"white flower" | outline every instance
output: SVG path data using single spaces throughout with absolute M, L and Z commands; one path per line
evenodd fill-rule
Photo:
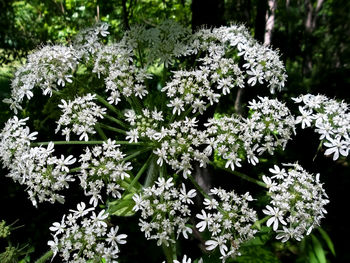
M 174 185 L 173 180 L 173 178 L 168 178 L 170 179 L 165 180 L 165 178 L 161 177 L 156 181 L 156 183 L 161 190 L 162 191 L 164 191 L 164 189 L 168 190 L 170 188 Z
M 272 178 L 283 179 L 285 175 L 286 172 L 284 168 L 280 169 L 277 165 L 274 165 L 274 167 L 269 169 L 269 171 L 273 174 L 275 174 L 272 177 Z
M 296 119 L 296 124 L 301 123 L 302 125 L 302 129 L 304 129 L 306 127 L 310 127 L 313 119 L 312 111 L 310 110 L 304 110 L 304 108 L 300 106 L 299 105 L 299 110 L 301 114 L 301 116 L 298 116 Z
M 96 227 L 107 227 L 107 223 L 103 221 L 108 218 L 108 214 L 105 210 L 101 210 L 103 211 L 99 211 L 101 212 L 96 216 L 95 212 L 92 212 L 92 213 L 91 217 L 90 217 L 92 221 Z
M 228 252 L 228 247 L 226 246 L 225 241 L 223 237 L 219 236 L 219 237 L 214 238 L 214 240 L 209 240 L 205 242 L 206 248 L 208 250 L 214 250 L 218 245 L 219 247 L 220 252 L 222 255 L 226 255 L 227 250 Z
M 188 192 L 186 192 L 186 189 L 184 184 L 182 184 L 182 188 L 180 190 L 180 195 L 179 197 L 182 202 L 190 204 L 193 204 L 193 201 L 190 199 L 196 196 L 196 191 L 193 189 L 192 189 Z
M 117 234 L 119 228 L 117 225 L 115 228 L 111 228 L 109 233 L 107 235 L 106 241 L 112 245 L 118 247 L 118 244 L 125 244 L 126 242 L 125 238 L 127 238 L 127 236 L 126 234 L 122 234 L 118 235 Z
M 209 222 L 211 222 L 212 218 L 211 220 L 211 214 L 206 214 L 205 210 L 201 210 L 201 213 L 203 214 L 197 214 L 196 217 L 201 220 L 203 220 L 196 224 L 196 228 L 201 232 L 203 232 L 207 226 Z
M 325 151 L 325 155 L 329 155 L 334 154 L 333 156 L 333 160 L 337 160 L 339 158 L 339 154 L 343 155 L 344 156 L 348 156 L 349 150 L 348 145 L 349 147 L 349 142 L 347 142 L 339 137 L 337 137 L 334 139 L 333 139 L 329 137 L 327 139 L 328 141 L 323 144 L 327 147 L 329 148 Z
M 281 176 L 272 176 L 276 179 L 273 181 L 268 177 L 264 176 L 263 181 L 269 185 L 269 195 L 271 198 L 270 204 L 262 212 L 270 217 L 267 221 L 267 226 L 272 226 L 272 228 L 277 234 L 276 238 L 280 239 L 284 242 L 291 238 L 300 241 L 306 235 L 310 234 L 311 230 L 319 225 L 321 220 L 327 212 L 324 207 L 329 201 L 325 192 L 319 179 L 319 174 L 315 176 L 306 172 L 299 164 L 284 164 L 285 167 L 288 167 L 288 171 L 281 169 L 276 166 L 270 171 Z M 281 228 L 279 223 L 282 223 Z
M 147 239 L 153 239 L 157 240 L 157 245 L 168 245 L 176 242 L 174 237 L 177 233 L 177 240 L 181 234 L 186 240 L 193 231 L 186 223 L 190 220 L 191 212 L 188 204 L 193 204 L 191 198 L 195 197 L 195 192 L 192 188 L 188 193 L 183 184 L 182 189 L 184 195 L 180 198 L 180 191 L 174 187 L 173 178 L 171 177 L 168 179 L 160 176 L 153 186 L 144 188 L 142 194 L 134 194 L 133 199 L 135 202 L 134 211 L 141 211 L 141 216 L 139 222 L 140 230 L 144 232 Z
M 60 224 L 59 222 L 54 222 L 50 228 L 49 227 L 50 231 L 56 232 L 55 233 L 54 237 L 64 232 L 66 227 L 64 220 L 65 220 L 65 216 L 64 215 L 62 219 Z
M 126 141 L 127 139 L 130 143 L 137 142 L 138 142 L 139 134 L 137 129 L 134 129 L 132 130 L 126 132 L 127 137 L 126 135 Z
M 191 258 L 189 258 L 185 255 L 184 254 L 182 261 L 181 262 L 177 260 L 173 260 L 173 263 L 191 263 L 192 262 Z
M 135 204 L 134 208 L 133 206 L 133 211 L 137 211 L 141 209 L 143 207 L 144 203 L 143 198 L 142 200 L 142 195 L 136 194 L 134 194 L 132 198 L 134 200 Z
M 280 211 L 279 208 L 269 206 L 269 205 L 266 206 L 267 210 L 263 208 L 263 213 L 271 216 L 268 220 L 267 222 L 267 226 L 271 226 L 273 223 L 273 229 L 275 232 L 278 228 L 278 226 L 279 222 L 285 225 L 287 224 L 283 218 L 283 211 Z
M 73 212 L 75 217 L 77 218 L 82 217 L 83 217 L 91 211 L 95 210 L 94 209 L 93 207 L 85 209 L 86 208 L 86 204 L 83 202 L 82 202 L 77 205 L 77 210 L 74 210 L 70 209 L 69 211 Z

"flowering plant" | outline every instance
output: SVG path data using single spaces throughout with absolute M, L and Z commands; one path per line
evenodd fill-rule
M 272 155 L 279 149 L 283 150 L 296 133 L 297 125 L 315 128 L 326 151 L 335 160 L 342 156 L 347 156 L 350 148 L 348 106 L 320 95 L 305 95 L 295 98 L 295 102 L 306 104 L 299 107 L 300 115 L 294 116 L 284 102 L 272 98 L 258 97 L 250 102 L 248 116 L 217 114 L 207 117 L 210 108 L 219 103 L 220 98 L 241 89 L 259 85 L 267 87 L 272 94 L 283 89 L 286 81 L 285 69 L 277 52 L 258 43 L 242 25 L 199 30 L 192 34 L 185 28 L 171 21 L 167 21 L 154 28 L 134 27 L 117 43 L 105 44 L 104 38 L 109 35 L 107 24 L 102 23 L 79 33 L 70 46 L 52 45 L 45 46 L 29 55 L 27 63 L 18 70 L 12 83 L 12 95 L 5 101 L 16 114 L 6 122 L 1 134 L 0 156 L 3 164 L 9 171 L 7 176 L 26 187 L 31 202 L 36 206 L 43 202 L 64 202 L 66 191 L 74 181 L 79 182 L 83 195 L 89 199 L 90 208 L 83 202 L 59 221 L 52 224 L 52 240 L 47 241 L 53 254 L 64 262 L 115 262 L 119 256 L 119 245 L 127 243 L 127 236 L 119 226 L 110 226 L 110 218 L 114 216 L 139 216 L 139 227 L 148 240 L 156 240 L 157 245 L 163 247 L 167 262 L 177 262 L 176 243 L 182 239 L 210 237 L 203 241 L 205 254 L 217 249 L 223 262 L 239 256 L 241 246 L 255 238 L 263 222 L 278 234 L 275 238 L 284 242 L 290 239 L 300 240 L 319 225 L 326 212 L 324 207 L 329 201 L 320 181 L 320 175 L 314 176 L 295 163 L 271 168 L 272 176 L 250 177 L 235 170 L 244 165 L 258 166 L 262 155 Z M 231 186 L 207 189 L 202 177 L 194 176 L 198 169 L 211 165 L 264 187 L 271 200 L 261 212 L 254 209 L 255 194 L 243 193 Z M 22 118 L 23 106 L 35 96 L 40 96 L 40 89 L 42 94 L 60 100 L 56 108 L 59 113 L 51 140 L 37 141 L 42 135 L 30 129 L 30 117 Z M 71 146 L 70 150 L 65 153 L 62 145 Z M 182 262 L 192 262 L 184 254 Z M 95 213 L 99 206 L 104 209 Z

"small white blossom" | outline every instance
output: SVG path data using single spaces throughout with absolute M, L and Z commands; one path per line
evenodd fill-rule
M 145 236 L 147 239 L 156 240 L 159 246 L 163 244 L 167 246 L 171 243 L 176 243 L 172 236 L 176 234 L 178 238 L 181 233 L 184 238 L 188 239 L 188 234 L 192 234 L 192 229 L 186 225 L 190 219 L 191 211 L 188 205 L 194 202 L 190 199 L 196 196 L 195 190 L 192 189 L 187 192 L 183 183 L 180 191 L 174 187 L 173 179 L 158 178 L 158 179 L 152 187 L 145 188 L 142 194 L 136 194 L 132 197 L 135 202 L 134 211 L 141 211 L 141 217 L 139 221 L 139 225 L 142 232 L 145 232 Z
M 269 190 L 269 194 L 271 198 L 270 204 L 265 207 L 268 209 L 262 209 L 263 213 L 271 217 L 267 221 L 267 226 L 271 226 L 277 234 L 276 238 L 280 239 L 284 242 L 291 238 L 295 239 L 299 241 L 306 235 L 310 234 L 311 230 L 320 225 L 320 221 L 327 212 L 324 207 L 329 201 L 327 196 L 319 180 L 319 175 L 316 176 L 316 181 L 313 175 L 306 172 L 302 167 L 297 164 L 287 164 L 281 169 L 276 165 L 269 171 L 274 175 L 270 178 L 264 175 L 263 180 L 267 185 Z M 286 171 L 289 166 L 291 168 Z

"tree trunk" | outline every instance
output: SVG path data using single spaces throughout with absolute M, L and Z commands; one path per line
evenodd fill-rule
M 268 10 L 266 11 L 266 15 L 265 20 L 266 18 L 265 30 L 264 41 L 264 45 L 267 46 L 271 44 L 272 34 L 274 26 L 275 20 L 275 11 L 277 8 L 277 1 L 275 0 L 268 0 Z
M 306 0 L 305 2 L 306 18 L 304 23 L 305 29 L 305 52 L 303 64 L 303 74 L 307 76 L 311 74 L 313 65 L 312 60 L 312 45 L 313 39 L 312 34 L 314 31 L 316 27 L 317 23 L 317 15 L 321 8 L 324 0 L 317 0 L 316 7 L 315 9 L 312 2 L 312 0 Z

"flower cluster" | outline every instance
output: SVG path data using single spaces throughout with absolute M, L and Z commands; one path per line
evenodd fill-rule
M 300 115 L 296 118 L 296 123 L 301 123 L 302 128 L 313 126 L 318 134 L 320 134 L 320 140 L 322 140 L 324 145 L 327 149 L 325 155 L 333 155 L 333 160 L 338 160 L 339 155 L 348 156 L 350 148 L 350 113 L 348 112 L 349 106 L 344 102 L 339 102 L 333 99 L 330 99 L 322 95 L 318 95 L 306 94 L 293 99 L 297 103 L 303 103 L 304 105 L 299 107 Z
M 187 42 L 190 38 L 190 30 L 171 20 L 165 20 L 156 27 L 153 27 L 148 29 L 144 26 L 140 25 L 131 27 L 130 31 L 126 32 L 125 39 L 131 47 L 135 50 L 146 54 L 138 54 L 144 57 L 145 63 L 151 64 L 153 63 L 164 64 L 166 68 L 173 63 L 175 58 L 182 56 L 187 52 Z
M 192 233 L 192 229 L 187 224 L 192 214 L 188 204 L 193 204 L 192 198 L 196 197 L 196 191 L 193 189 L 187 191 L 184 183 L 179 190 L 174 187 L 173 178 L 165 179 L 161 176 L 152 187 L 144 188 L 143 193 L 134 195 L 133 199 L 135 202 L 134 211 L 141 211 L 141 217 L 139 221 L 140 230 L 145 233 L 145 237 L 149 240 L 157 240 L 157 245 L 159 246 L 163 244 L 167 246 L 171 243 L 175 243 L 181 233 L 186 240 L 189 236 L 187 235 Z
M 180 121 L 176 121 L 170 124 L 168 128 L 164 128 L 158 133 L 156 135 L 160 144 L 160 147 L 153 151 L 158 157 L 157 164 L 162 166 L 164 162 L 170 165 L 177 173 L 182 171 L 183 176 L 185 178 L 192 173 L 192 162 L 196 161 L 200 163 L 200 167 L 205 167 L 209 161 L 209 156 L 212 154 L 206 148 L 200 151 L 200 147 L 206 143 L 207 135 L 206 131 L 201 131 L 197 129 L 197 120 L 194 118 L 190 118 L 186 117 L 185 120 Z
M 19 117 L 15 116 L 6 122 L 4 127 L 0 134 L 1 141 L 0 148 L 2 162 L 4 167 L 10 168 L 13 163 L 17 159 L 18 159 L 29 151 L 31 141 L 35 141 L 37 136 L 38 132 L 30 132 L 29 126 L 26 126 L 26 121 L 30 118 L 20 119 L 17 118 Z
M 169 104 L 166 106 L 173 108 L 172 113 L 180 115 L 183 112 L 188 109 L 192 109 L 192 113 L 199 112 L 201 115 L 205 111 L 209 103 L 212 105 L 218 102 L 221 95 L 218 90 L 213 89 L 213 81 L 216 81 L 220 83 L 217 87 L 217 89 L 222 89 L 223 94 L 229 93 L 233 85 L 229 83 L 227 79 L 220 79 L 214 75 L 212 75 L 209 67 L 202 67 L 201 70 L 185 71 L 177 71 L 175 72 L 172 80 L 166 84 L 166 86 L 161 91 L 166 92 L 167 96 L 171 99 Z M 230 65 L 232 68 L 234 65 Z
M 15 116 L 7 122 L 0 135 L 2 139 L 0 147 L 1 158 L 5 167 L 10 170 L 7 176 L 20 183 L 27 186 L 27 191 L 34 206 L 39 202 L 48 201 L 52 203 L 56 201 L 63 202 L 65 197 L 57 193 L 65 188 L 68 188 L 68 183 L 75 180 L 69 173 L 69 166 L 75 163 L 76 159 L 70 154 L 67 158 L 62 155 L 59 158 L 52 155 L 54 152 L 54 145 L 51 141 L 46 148 L 41 146 L 37 147 L 30 147 L 30 143 L 36 139 L 37 132 L 30 133 L 29 128 L 25 125 L 28 118 L 20 120 Z
M 133 50 L 122 40 L 121 42 L 101 48 L 95 55 L 95 61 L 93 70 L 100 78 L 103 74 L 105 85 L 105 89 L 109 94 L 107 99 L 110 104 L 117 105 L 120 100 L 121 102 L 121 94 L 128 100 L 132 97 L 138 97 L 142 99 L 149 93 L 144 83 L 145 80 L 150 77 L 145 68 L 140 68 L 133 64 Z
M 115 262 L 119 255 L 119 244 L 125 244 L 127 235 L 125 234 L 118 234 L 119 227 L 118 226 L 108 229 L 106 221 L 108 214 L 103 210 L 96 214 L 95 211 L 95 207 L 87 208 L 84 202 L 77 205 L 77 210 L 70 210 L 72 213 L 63 216 L 61 222 L 54 222 L 50 228 L 53 233 L 53 240 L 48 241 L 48 244 L 56 257 L 57 253 L 62 258 L 63 262 L 80 263 L 91 262 L 91 260 L 98 262 L 106 262 L 110 263 Z
M 40 87 L 44 95 L 51 95 L 53 91 L 58 89 L 58 86 L 65 86 L 66 82 L 71 83 L 73 76 L 73 72 L 77 67 L 79 58 L 76 51 L 71 47 L 55 45 L 51 46 L 49 45 L 43 47 L 39 50 L 29 55 L 28 58 L 27 64 L 17 70 L 14 78 L 11 84 L 11 99 L 5 99 L 4 102 L 9 103 L 12 110 L 16 113 L 22 109 L 21 104 L 25 98 L 30 99 L 33 97 L 33 89 L 36 87 Z
M 7 223 L 3 220 L 0 223 L 0 239 L 5 238 L 9 236 L 11 232 L 10 226 L 5 224 Z
M 220 69 L 220 63 L 227 63 L 226 57 L 233 57 L 238 62 L 240 57 L 244 59 L 243 69 L 245 78 L 249 78 L 247 84 L 253 86 L 258 82 L 262 84 L 267 83 L 270 90 L 273 93 L 275 89 L 283 89 L 286 78 L 285 69 L 283 63 L 279 58 L 279 54 L 267 47 L 261 45 L 252 37 L 247 29 L 242 25 L 237 25 L 233 24 L 232 26 L 200 30 L 194 34 L 194 40 L 189 43 L 192 43 L 188 49 L 195 51 L 207 51 L 208 55 L 204 60 L 212 60 L 209 64 L 215 68 Z M 225 67 L 221 69 L 225 74 Z
M 288 140 L 290 140 L 294 130 L 295 120 L 286 106 L 282 103 L 275 99 L 269 99 L 266 97 L 259 97 L 258 101 L 253 100 L 249 104 L 250 112 L 250 116 L 246 118 L 234 115 L 230 117 L 225 116 L 218 118 L 210 119 L 206 125 L 208 134 L 211 136 L 208 141 L 210 149 L 215 149 L 218 155 L 226 161 L 225 167 L 234 170 L 236 166 L 241 167 L 242 158 L 246 157 L 249 163 L 256 165 L 259 161 L 257 156 L 262 154 L 267 151 L 269 154 L 273 154 L 276 148 L 280 147 L 284 148 Z
M 157 140 L 159 139 L 159 135 L 158 131 L 160 130 L 161 124 L 164 120 L 162 111 L 157 111 L 157 109 L 150 111 L 146 108 L 142 109 L 142 114 L 136 114 L 134 110 L 129 110 L 125 113 L 126 121 L 130 124 L 131 128 L 130 130 L 126 132 L 126 139 L 130 142 L 136 142 L 140 139 Z
M 172 79 L 162 90 L 171 99 L 169 105 L 173 110 L 173 114 L 179 114 L 188 109 L 192 109 L 193 113 L 197 111 L 202 114 L 209 104 L 217 103 L 220 97 L 229 93 L 234 87 L 244 88 L 247 77 L 247 84 L 253 86 L 258 82 L 261 84 L 268 83 L 272 94 L 276 88 L 280 90 L 284 85 L 286 78 L 285 70 L 278 54 L 267 47 L 262 46 L 252 38 L 244 26 L 233 25 L 230 27 L 224 27 L 212 29 L 203 29 L 194 34 L 191 40 L 187 45 L 187 50 L 184 55 L 201 53 L 202 57 L 198 59 L 200 66 L 193 70 L 183 70 L 175 71 Z M 241 56 L 245 62 L 241 69 L 239 66 Z
M 205 242 L 207 250 L 213 250 L 218 247 L 223 259 L 224 262 L 229 256 L 240 255 L 239 250 L 241 244 L 253 238 L 257 230 L 252 229 L 253 223 L 258 219 L 255 211 L 248 207 L 248 202 L 254 200 L 248 192 L 241 196 L 237 195 L 234 191 L 228 192 L 225 189 L 215 188 L 210 190 L 211 199 L 205 198 L 204 200 L 205 210 L 201 210 L 201 214 L 197 214 L 196 217 L 201 220 L 196 226 L 201 233 L 207 228 L 210 233 L 211 239 Z
M 103 143 L 102 146 L 94 146 L 91 151 L 90 148 L 86 148 L 84 153 L 80 155 L 79 163 L 81 163 L 79 176 L 80 184 L 85 191 L 85 195 L 90 196 L 90 204 L 97 206 L 99 200 L 103 199 L 101 193 L 103 188 L 106 187 L 106 193 L 116 198 L 120 198 L 121 194 L 120 191 L 124 189 L 120 186 L 120 182 L 126 178 L 130 178 L 129 172 L 132 168 L 130 162 L 123 161 L 125 154 L 120 151 L 119 146 L 114 140 L 109 139 Z
M 93 55 L 102 48 L 103 44 L 100 42 L 100 38 L 103 37 L 107 37 L 109 34 L 108 29 L 109 25 L 106 23 L 98 23 L 92 27 L 87 28 L 80 31 L 75 37 L 73 43 L 75 49 L 79 52 L 79 56 L 88 59 L 90 58 L 90 55 Z
M 77 79 L 90 82 L 86 84 L 98 93 L 62 99 L 58 107 L 63 111 L 57 122 L 56 133 L 60 132 L 66 139 L 55 143 L 69 146 L 79 159 L 77 165 L 75 156 L 55 156 L 54 142 L 34 142 L 38 132 L 31 132 L 26 123 L 27 119 L 11 118 L 0 133 L 0 157 L 11 178 L 25 186 L 32 203 L 64 201 L 62 190 L 69 187 L 69 183 L 79 177 L 81 187 L 92 208 L 87 208 L 84 202 L 51 226 L 54 239 L 48 242 L 55 255 L 59 254 L 65 262 L 115 262 L 119 254 L 118 244 L 124 244 L 126 235 L 117 233 L 118 227 L 108 230 L 106 221 L 109 215 L 104 211 L 97 213 L 95 207 L 109 199 L 115 199 L 108 204 L 115 215 L 140 211 L 139 225 L 148 240 L 156 240 L 158 245 L 170 246 L 169 252 L 181 235 L 187 239 L 193 230 L 190 223 L 191 205 L 196 194 L 194 189 L 187 190 L 183 182 L 187 177 L 206 198 L 196 226 L 200 232 L 206 231 L 210 238 L 205 242 L 208 252 L 218 248 L 222 260 L 238 255 L 243 243 L 252 239 L 256 232 L 253 225 L 257 219 L 256 212 L 247 205 L 253 200 L 248 192 L 243 195 L 217 188 L 211 189 L 209 198 L 191 176 L 195 163 L 205 168 L 213 157 L 232 171 L 244 161 L 256 166 L 260 156 L 266 152 L 272 155 L 277 149 L 284 148 L 295 132 L 295 124 L 300 123 L 302 127 L 315 126 L 327 149 L 325 155 L 333 155 L 334 160 L 347 155 L 350 149 L 348 105 L 322 96 L 304 95 L 294 100 L 305 105 L 299 107 L 301 115 L 295 119 L 285 105 L 278 100 L 260 96 L 250 102 L 248 116 L 233 115 L 229 116 L 217 114 L 200 124 L 196 117 L 235 89 L 266 84 L 272 93 L 283 88 L 286 79 L 285 70 L 277 52 L 259 44 L 242 25 L 200 30 L 193 34 L 187 29 L 171 21 L 166 21 L 155 28 L 134 27 L 117 43 L 106 45 L 100 39 L 108 35 L 108 25 L 101 23 L 80 33 L 69 47 L 59 46 L 46 46 L 28 56 L 28 63 L 18 70 L 12 83 L 12 97 L 6 100 L 17 115 L 24 100 L 34 96 L 34 88 L 41 88 L 43 95 L 51 95 L 61 87 L 71 88 Z M 277 232 L 277 238 L 284 242 L 291 238 L 299 240 L 319 224 L 325 213 L 324 207 L 328 200 L 318 176 L 313 177 L 296 164 L 290 169 L 275 167 L 271 170 L 273 177 L 262 176 L 272 201 L 263 211 L 268 216 L 267 225 Z M 152 155 L 141 167 L 142 153 L 147 151 Z M 247 176 L 240 177 L 261 185 L 265 184 Z M 116 141 L 114 132 L 122 133 L 123 139 Z M 182 176 L 167 176 L 169 169 Z M 145 177 L 146 186 L 143 190 L 139 180 Z M 100 122 L 104 117 L 113 124 L 109 125 Z M 139 170 L 133 175 L 132 161 Z M 188 263 L 192 260 L 184 256 L 181 262 Z M 59 96 L 64 96 L 65 92 L 55 92 Z M 79 141 L 69 141 L 77 136 Z M 96 99 L 105 106 L 98 106 Z M 101 140 L 90 140 L 99 136 Z
M 272 177 L 263 176 L 264 181 L 268 187 L 271 200 L 269 205 L 262 212 L 270 217 L 267 222 L 267 226 L 273 225 L 273 230 L 277 232 L 276 238 L 285 242 L 291 238 L 300 241 L 306 235 L 310 234 L 312 229 L 319 226 L 321 220 L 327 212 L 324 207 L 329 202 L 328 197 L 319 180 L 319 173 L 315 176 L 306 172 L 299 164 L 286 164 L 284 168 L 280 168 L 276 165 L 268 171 L 272 172 Z
M 98 118 L 103 118 L 103 116 L 106 112 L 106 109 L 99 106 L 94 102 L 96 95 L 89 94 L 82 97 L 78 97 L 72 101 L 61 100 L 62 104 L 58 105 L 62 110 L 63 113 L 57 123 L 56 133 L 61 129 L 62 135 L 65 135 L 67 141 L 69 141 L 71 132 L 79 136 L 79 140 L 83 140 L 88 141 L 89 137 L 88 134 L 96 134 L 94 127 L 98 120 Z

